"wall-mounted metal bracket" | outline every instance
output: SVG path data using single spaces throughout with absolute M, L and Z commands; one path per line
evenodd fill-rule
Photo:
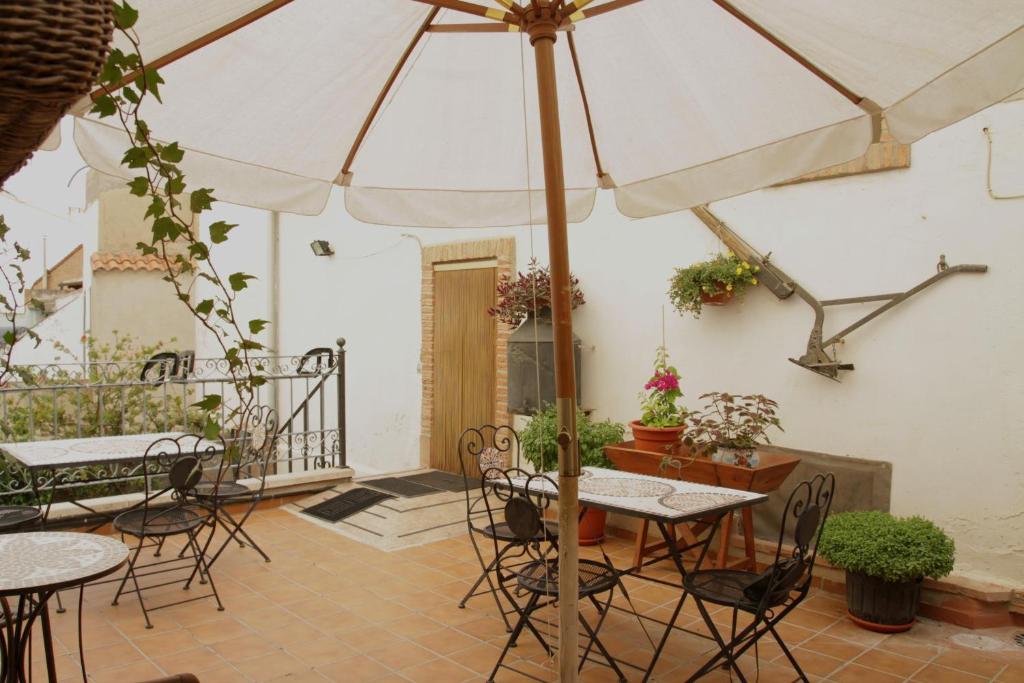
M 789 358 L 791 362 L 830 379 L 839 381 L 839 372 L 853 370 L 854 364 L 837 361 L 835 346 L 843 342 L 850 333 L 933 284 L 951 275 L 962 273 L 986 273 L 988 265 L 965 264 L 953 266 L 947 265 L 945 255 L 940 255 L 936 274 L 905 292 L 871 295 L 819 301 L 804 288 L 770 262 L 770 255 L 762 255 L 713 214 L 705 206 L 693 209 L 694 214 L 737 255 L 760 268 L 759 280 L 780 299 L 785 299 L 795 293 L 813 309 L 815 317 L 805 353 L 798 358 Z M 884 300 L 885 303 L 827 339 L 823 338 L 825 307 L 867 303 Z

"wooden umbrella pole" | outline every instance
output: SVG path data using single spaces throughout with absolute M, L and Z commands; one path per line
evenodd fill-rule
M 576 431 L 576 382 L 574 366 L 566 208 L 554 51 L 557 30 L 560 18 L 548 3 L 542 1 L 527 11 L 527 27 L 535 54 L 545 184 L 551 283 L 558 430 L 559 490 L 558 522 L 559 526 L 558 584 L 559 596 L 559 680 L 563 683 L 576 683 L 578 679 L 578 485 L 580 465 Z

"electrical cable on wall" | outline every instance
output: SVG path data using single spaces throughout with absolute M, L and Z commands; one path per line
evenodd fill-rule
M 1019 199 L 1024 198 L 1024 193 L 1012 195 L 999 195 L 994 192 L 992 185 L 993 140 L 991 131 L 989 127 L 985 127 L 982 129 L 987 141 L 987 151 L 986 184 L 987 190 L 990 197 L 995 200 L 1002 200 Z

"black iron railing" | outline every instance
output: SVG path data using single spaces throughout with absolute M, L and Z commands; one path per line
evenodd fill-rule
M 195 358 L 191 352 L 163 352 L 145 360 L 21 366 L 15 368 L 15 379 L 0 391 L 0 442 L 37 441 L 175 431 L 201 431 L 201 412 L 192 406 L 211 393 L 222 396 L 222 419 L 238 401 L 224 359 Z M 267 381 L 257 389 L 256 402 L 274 407 L 281 418 L 273 473 L 299 472 L 346 465 L 345 410 L 345 340 L 339 339 L 334 347 L 319 347 L 299 356 L 262 357 L 253 362 L 259 375 Z M 59 472 L 60 488 L 81 489 L 69 498 L 118 493 L 95 482 L 117 480 L 122 489 L 140 474 L 129 470 L 108 479 L 91 472 Z M 0 454 L 0 504 L 24 499 L 32 490 L 27 473 Z

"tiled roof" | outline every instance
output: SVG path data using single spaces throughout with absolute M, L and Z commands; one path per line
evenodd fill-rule
M 115 253 L 97 252 L 92 255 L 91 264 L 93 272 L 100 271 L 162 271 L 166 270 L 163 260 L 155 255 L 144 255 L 128 253 Z

